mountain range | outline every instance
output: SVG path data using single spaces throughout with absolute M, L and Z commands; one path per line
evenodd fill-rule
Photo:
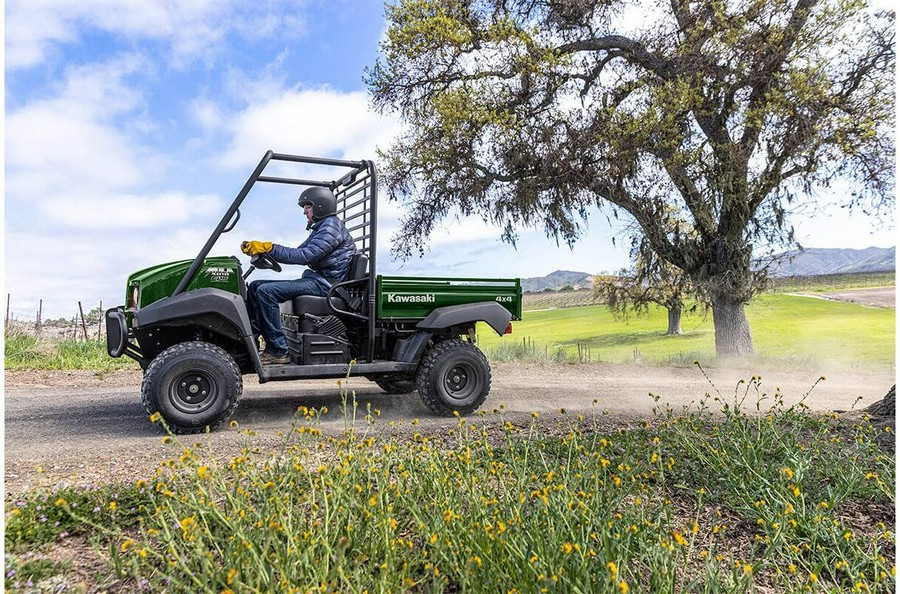
M 895 256 L 895 247 L 886 248 L 870 247 L 865 249 L 813 248 L 794 250 L 780 254 L 773 259 L 772 275 L 777 277 L 880 272 L 894 271 L 896 267 Z
M 772 275 L 777 277 L 880 272 L 894 271 L 896 267 L 895 256 L 895 247 L 884 248 L 870 247 L 865 249 L 811 248 L 794 250 L 777 255 L 772 258 L 773 265 Z M 558 270 L 545 276 L 520 279 L 523 291 L 532 293 L 569 287 L 576 289 L 591 287 L 593 274 L 582 272 Z

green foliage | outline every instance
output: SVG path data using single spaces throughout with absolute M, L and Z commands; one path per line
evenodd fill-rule
M 63 369 L 89 369 L 103 371 L 136 367 L 136 363 L 126 358 L 115 359 L 108 356 L 105 342 L 93 341 L 60 340 L 35 336 L 24 332 L 12 332 L 5 336 L 5 370 L 36 369 L 56 370 Z
M 839 368 L 859 367 L 890 368 L 895 364 L 895 310 L 865 307 L 855 304 L 782 294 L 767 294 L 757 297 L 748 308 L 748 317 L 753 324 L 758 360 L 768 363 L 814 367 L 827 364 Z M 617 321 L 604 305 L 592 306 L 524 312 L 522 321 L 513 323 L 513 335 L 503 337 L 479 328 L 479 344 L 489 357 L 506 341 L 521 341 L 523 337 L 533 342 L 537 351 L 563 349 L 573 358 L 579 347 L 589 348 L 597 361 L 628 362 L 636 361 L 666 364 L 681 362 L 689 366 L 694 360 L 709 363 L 715 360 L 713 321 L 708 316 L 688 315 L 683 321 L 684 335 L 665 337 L 666 309 L 650 306 L 648 315 L 629 319 L 627 323 Z
M 17 497 L 7 508 L 5 542 L 8 550 L 19 553 L 49 544 L 66 537 L 95 532 L 108 525 L 131 526 L 147 509 L 148 498 L 146 490 L 122 485 L 93 488 L 77 488 L 69 487 L 54 491 L 50 494 L 38 491 L 26 493 Z
M 63 588 L 68 588 L 64 575 L 71 569 L 71 563 L 54 561 L 31 553 L 26 553 L 22 555 L 7 555 L 5 565 L 5 592 L 18 592 L 24 584 L 24 591 L 64 591 Z
M 30 527 L 52 508 L 53 518 L 102 542 L 118 579 L 143 583 L 151 592 L 305 591 L 305 584 L 342 592 L 550 591 L 567 592 L 749 592 L 762 583 L 789 592 L 817 583 L 827 590 L 849 589 L 862 582 L 871 591 L 888 591 L 895 585 L 889 558 L 895 537 L 888 526 L 895 479 L 892 460 L 872 444 L 873 428 L 862 422 L 854 428 L 774 402 L 769 407 L 753 378 L 741 398 L 757 398 L 758 415 L 749 416 L 723 404 L 717 415 L 702 406 L 678 412 L 663 410 L 641 428 L 611 432 L 595 412 L 573 418 L 561 409 L 555 418 L 510 419 L 501 411 L 474 421 L 460 419 L 436 437 L 419 435 L 417 419 L 404 431 L 376 430 L 378 411 L 369 409 L 358 424 L 353 398 L 348 395 L 344 431 L 333 437 L 322 436 L 318 421 L 321 411 L 299 408 L 295 425 L 274 450 L 264 455 L 256 438 L 245 430 L 245 449 L 227 461 L 205 456 L 202 444 L 188 446 L 166 436 L 173 453 L 153 480 L 122 488 L 78 494 L 70 490 L 23 496 L 8 503 L 7 541 L 20 549 L 59 537 Z M 841 510 L 852 502 L 871 507 L 868 523 L 851 522 Z

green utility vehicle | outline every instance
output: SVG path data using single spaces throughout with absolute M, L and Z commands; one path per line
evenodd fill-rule
M 421 278 L 377 275 L 377 178 L 373 162 L 304 157 L 268 152 L 248 179 L 195 259 L 158 265 L 132 274 L 126 284 L 125 305 L 106 310 L 107 346 L 110 357 L 127 356 L 137 361 L 144 371 L 141 399 L 148 414 L 159 413 L 174 432 L 189 433 L 215 427 L 232 416 L 242 391 L 242 375 L 256 373 L 260 382 L 353 376 L 364 376 L 392 395 L 417 391 L 425 404 L 438 415 L 467 414 L 479 408 L 490 390 L 491 372 L 487 359 L 475 345 L 475 324 L 482 321 L 499 334 L 511 333 L 511 320 L 521 319 L 522 290 L 519 279 Z M 257 268 L 281 272 L 281 266 L 265 253 L 252 257 L 246 274 L 236 256 L 208 257 L 220 236 L 234 229 L 240 218 L 240 208 L 257 183 L 329 187 L 337 198 L 337 210 L 358 247 L 347 279 L 332 286 L 327 296 L 302 296 L 281 305 L 282 324 L 288 337 L 291 365 L 263 366 L 247 311 L 247 277 Z M 290 172 L 312 167 L 317 171 L 336 171 L 335 179 L 322 181 L 280 175 L 285 168 Z

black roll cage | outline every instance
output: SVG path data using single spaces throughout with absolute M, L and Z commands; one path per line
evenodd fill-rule
M 334 192 L 337 202 L 337 214 L 342 220 L 353 238 L 359 252 L 367 256 L 369 281 L 365 285 L 365 294 L 368 305 L 368 316 L 367 361 L 373 361 L 375 346 L 375 283 L 371 281 L 376 271 L 377 197 L 377 177 L 374 162 L 369 160 L 352 161 L 275 153 L 269 149 L 248 179 L 171 295 L 173 297 L 184 292 L 197 273 L 205 259 L 221 235 L 232 230 L 240 218 L 240 207 L 253 187 L 258 182 L 304 186 L 326 187 Z M 340 167 L 350 170 L 341 177 L 332 181 L 324 181 L 262 175 L 271 161 Z

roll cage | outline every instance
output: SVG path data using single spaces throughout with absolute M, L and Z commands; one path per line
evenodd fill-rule
M 374 161 L 352 161 L 275 153 L 269 149 L 252 173 L 172 293 L 172 297 L 184 293 L 221 235 L 233 230 L 240 218 L 240 208 L 257 182 L 301 186 L 311 186 L 326 187 L 334 193 L 337 201 L 336 215 L 341 218 L 354 241 L 358 251 L 368 259 L 367 275 L 361 280 L 350 280 L 333 286 L 329 298 L 330 304 L 332 292 L 345 290 L 350 285 L 360 285 L 354 288 L 363 292 L 364 300 L 362 311 L 366 314 L 345 314 L 367 324 L 366 352 L 368 361 L 374 360 L 376 335 L 375 326 L 375 284 L 372 280 L 376 271 L 377 209 L 377 178 Z M 316 180 L 269 175 L 265 175 L 267 168 L 273 161 L 340 168 L 343 175 L 333 180 Z

